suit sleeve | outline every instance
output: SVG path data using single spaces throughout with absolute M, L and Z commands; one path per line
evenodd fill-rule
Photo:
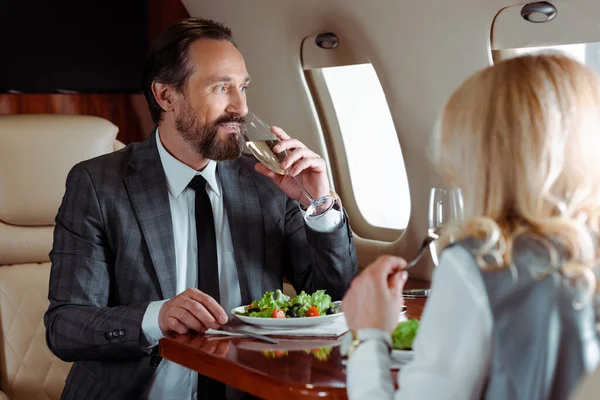
M 51 267 L 49 286 L 49 307 L 44 316 L 47 343 L 51 351 L 58 357 L 65 361 L 119 359 L 146 355 L 149 351 L 141 340 L 144 336 L 141 330 L 141 324 L 148 302 L 133 304 L 125 306 L 109 307 L 109 300 L 111 289 L 111 250 L 107 241 L 101 209 L 97 194 L 90 176 L 83 165 L 77 164 L 69 173 L 66 184 L 66 191 L 56 218 L 53 247 L 50 253 Z
M 304 290 L 310 293 L 323 288 L 335 300 L 341 299 L 349 286 L 351 281 L 358 273 L 358 263 L 351 229 L 344 211 L 344 222 L 334 230 L 326 232 L 321 232 L 313 229 L 306 224 L 295 200 L 288 199 L 286 208 L 285 241 L 284 261 L 285 265 L 284 274 L 294 287 L 296 291 Z

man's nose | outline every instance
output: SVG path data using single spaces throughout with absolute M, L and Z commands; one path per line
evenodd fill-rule
M 245 94 L 242 90 L 238 89 L 231 94 L 229 103 L 225 111 L 230 114 L 235 114 L 242 117 L 248 113 L 248 108 Z

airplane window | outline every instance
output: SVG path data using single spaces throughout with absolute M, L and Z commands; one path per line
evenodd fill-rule
M 324 68 L 320 69 L 334 110 L 346 155 L 353 194 L 359 211 L 368 224 L 377 227 L 398 230 L 407 228 L 410 211 L 410 200 L 408 184 L 402 153 L 385 95 L 373 66 L 369 63 Z
M 493 57 L 496 61 L 526 54 L 532 54 L 548 52 L 560 52 L 579 61 L 592 67 L 596 72 L 600 73 L 600 42 L 598 43 L 582 43 L 563 45 L 535 47 L 531 47 L 512 49 L 492 50 Z
M 560 52 L 585 64 L 585 58 L 586 48 L 585 44 L 572 44 L 570 45 L 562 45 L 542 47 L 534 47 L 515 49 L 517 55 L 532 54 L 551 51 Z
M 491 21 L 490 32 L 490 44 L 492 61 L 497 63 L 499 60 L 511 58 L 524 54 L 546 52 L 561 52 L 589 66 L 600 74 L 600 32 L 597 18 L 599 1 L 595 0 L 588 1 L 560 1 L 552 4 L 559 10 L 554 18 L 544 23 L 532 23 L 523 16 L 523 5 L 521 4 L 502 8 Z

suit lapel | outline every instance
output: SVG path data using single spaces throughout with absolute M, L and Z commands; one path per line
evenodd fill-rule
M 222 185 L 225 206 L 232 239 L 243 304 L 249 304 L 253 298 L 261 297 L 261 286 L 263 270 L 263 220 L 258 192 L 251 175 L 236 162 L 220 162 L 217 169 L 217 173 Z
M 153 263 L 163 298 L 170 298 L 176 295 L 176 274 L 174 237 L 166 179 L 156 144 L 156 137 L 153 132 L 150 137 L 140 144 L 131 159 L 129 164 L 132 170 L 124 179 L 127 190 L 139 223 Z

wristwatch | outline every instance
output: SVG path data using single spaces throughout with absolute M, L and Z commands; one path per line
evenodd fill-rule
M 330 188 L 329 190 L 329 194 L 331 195 L 335 202 L 333 208 L 334 209 L 340 211 L 342 208 L 341 204 L 341 200 L 339 196 L 334 190 Z M 299 201 L 298 200 L 298 205 L 301 210 L 305 212 L 307 211 L 308 207 L 309 206 L 305 206 Z
M 390 335 L 378 329 L 362 329 L 358 330 L 351 330 L 344 334 L 341 341 L 340 351 L 344 359 L 348 360 L 362 343 L 369 340 L 373 340 L 382 341 L 386 346 L 389 353 L 391 353 L 392 348 L 392 344 Z
M 351 330 L 343 335 L 340 348 L 340 352 L 344 359 L 349 359 L 352 355 L 356 349 L 362 342 L 362 341 L 358 339 L 356 330 Z

